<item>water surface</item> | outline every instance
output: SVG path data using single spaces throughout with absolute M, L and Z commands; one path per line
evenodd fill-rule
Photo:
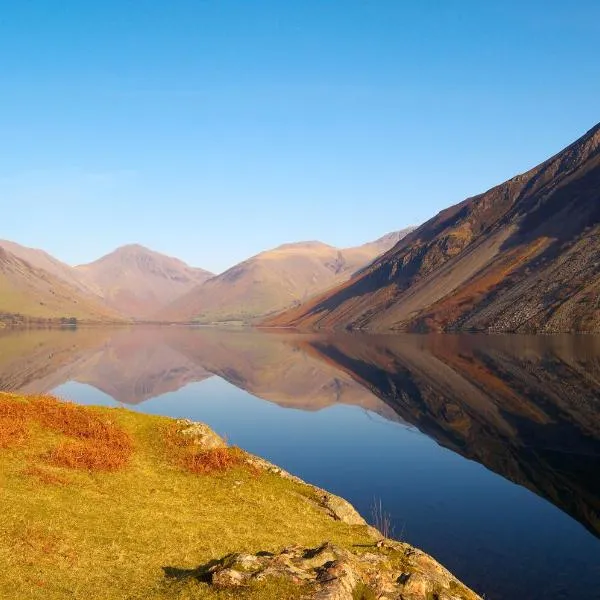
M 28 392 L 52 392 L 81 403 L 125 406 L 144 412 L 204 420 L 231 442 L 267 458 L 311 482 L 344 496 L 369 518 L 374 500 L 380 501 L 392 518 L 395 536 L 423 548 L 488 599 L 509 600 L 599 599 L 600 591 L 600 338 L 588 336 L 547 337 L 434 335 L 430 336 L 291 335 L 172 328 L 141 329 L 7 332 L 0 333 L 0 388 Z

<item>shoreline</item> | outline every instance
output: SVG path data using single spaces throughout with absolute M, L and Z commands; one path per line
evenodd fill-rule
M 31 559 L 32 549 L 19 543 L 23 522 L 41 537 L 64 548 L 72 563 L 38 561 L 39 581 L 43 581 L 46 600 L 68 597 L 84 598 L 88 582 L 105 586 L 108 598 L 282 598 L 349 600 L 370 597 L 415 600 L 481 600 L 433 558 L 406 543 L 385 539 L 346 500 L 307 483 L 261 457 L 230 447 L 205 424 L 154 416 L 118 408 L 91 407 L 62 402 L 52 398 L 0 393 L 0 509 L 9 516 L 0 533 L 0 555 L 8 554 L 13 572 L 7 581 L 0 573 L 1 597 L 40 598 L 37 588 L 26 589 L 27 570 L 18 576 Z M 81 596 L 64 595 L 64 590 L 76 585 L 82 590 Z M 122 547 L 123 562 L 106 549 Z M 77 455 L 60 455 L 75 445 Z M 89 444 L 96 444 L 85 463 Z M 96 557 L 92 568 L 87 562 L 88 556 Z

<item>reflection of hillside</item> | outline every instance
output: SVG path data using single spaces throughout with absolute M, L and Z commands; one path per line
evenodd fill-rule
M 176 391 L 190 383 L 202 381 L 213 376 L 200 365 L 194 363 L 165 343 L 159 330 L 144 329 L 116 332 L 109 340 L 96 350 L 81 367 L 73 379 L 93 386 L 120 402 L 128 404 L 136 404 L 167 393 Z
M 76 381 L 91 385 L 107 394 L 119 402 L 134 404 L 181 388 L 191 382 L 201 381 L 212 376 L 201 367 L 192 363 L 161 340 L 157 330 L 133 329 L 122 329 L 112 330 L 95 328 L 75 330 L 38 330 L 5 332 L 0 337 L 0 389 L 22 391 L 28 393 L 46 393 L 69 381 Z
M 544 497 L 577 519 L 596 535 L 600 535 L 600 422 L 600 341 L 596 338 L 547 338 L 471 336 L 360 336 L 337 336 L 329 340 L 317 339 L 310 342 L 311 349 L 329 364 L 334 364 L 381 398 L 404 419 L 444 446 L 482 464 L 488 468 Z
M 379 414 L 391 420 L 399 420 L 395 412 L 383 402 L 342 371 L 306 353 L 300 345 L 305 336 L 292 335 L 284 336 L 245 331 L 231 332 L 205 330 L 171 329 L 164 338 L 179 352 L 211 372 L 253 395 L 285 407 L 310 411 L 319 410 L 335 404 L 355 405 Z
M 296 342 L 300 336 L 287 337 L 245 332 L 212 331 L 205 329 L 165 328 L 134 328 L 130 329 L 84 329 L 76 331 L 47 330 L 10 332 L 0 337 L 0 388 L 33 392 L 47 392 L 70 380 L 92 385 L 121 403 L 136 404 L 216 375 L 256 396 L 286 407 L 308 410 L 319 410 L 334 404 L 354 405 L 379 413 L 390 420 L 398 420 L 396 412 L 339 369 L 305 353 Z
M 111 333 L 104 329 L 61 330 L 57 329 L 32 329 L 30 330 L 7 330 L 0 332 L 0 390 L 9 391 L 17 390 L 27 393 L 45 393 L 74 378 L 89 355 L 111 337 Z

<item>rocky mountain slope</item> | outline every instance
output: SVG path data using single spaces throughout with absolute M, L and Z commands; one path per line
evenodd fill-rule
M 198 286 L 155 315 L 158 320 L 169 321 L 196 321 L 200 322 L 251 321 L 257 317 L 298 303 L 349 278 L 359 269 L 366 266 L 411 230 L 407 229 L 389 234 L 375 241 L 353 248 L 339 249 L 320 242 L 305 242 L 283 245 L 271 250 L 263 252 L 239 264 Z
M 92 298 L 82 293 L 79 289 L 41 269 L 35 267 L 0 246 L 0 322 L 19 323 L 29 320 L 55 320 L 76 318 L 77 320 L 98 321 L 119 320 L 118 314 Z
M 135 244 L 121 247 L 94 262 L 76 267 L 77 277 L 87 286 L 98 291 L 106 304 L 124 315 L 139 319 L 145 319 L 180 296 L 212 276 L 211 272 L 191 267 L 179 259 L 166 256 L 139 245 Z
M 490 190 L 443 211 L 407 236 L 365 270 L 344 284 L 298 307 L 265 321 L 265 325 L 333 329 L 340 328 L 380 330 L 474 330 L 519 332 L 600 331 L 600 123 L 570 146 L 540 165 Z

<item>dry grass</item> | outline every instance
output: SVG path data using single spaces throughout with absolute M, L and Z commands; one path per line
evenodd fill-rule
M 187 455 L 184 462 L 185 468 L 192 473 L 201 474 L 207 474 L 220 473 L 231 469 L 235 467 L 242 467 L 245 463 L 243 453 L 239 448 L 234 447 L 230 448 L 216 448 L 192 454 Z
M 0 403 L 0 447 L 8 447 L 22 445 L 27 439 L 29 430 L 34 423 L 44 430 L 49 430 L 67 437 L 46 453 L 45 457 L 50 463 L 60 466 L 97 471 L 113 471 L 121 468 L 127 464 L 133 451 L 133 444 L 131 436 L 108 419 L 82 406 L 64 402 L 48 396 L 34 396 L 25 401 L 16 397 L 4 397 Z
M 13 417 L 1 414 L 0 417 L 0 449 L 22 445 L 28 437 L 28 431 L 25 421 L 20 418 L 20 414 Z
M 38 482 L 48 485 L 62 486 L 70 484 L 71 480 L 61 475 L 46 469 L 44 469 L 36 465 L 31 465 L 24 470 L 24 475 L 34 478 Z
M 390 513 L 384 510 L 381 499 L 374 499 L 371 510 L 372 524 L 385 538 L 394 538 L 394 528 Z
M 244 452 L 236 447 L 219 447 L 208 449 L 204 449 L 199 446 L 194 436 L 182 434 L 179 423 L 170 423 L 164 428 L 163 435 L 169 458 L 188 472 L 203 475 L 222 473 L 237 467 L 250 466 L 246 464 Z
M 26 424 L 30 434 L 21 445 L 0 450 L 0 574 L 0 598 L 17 598 L 21 600 L 86 600 L 104 597 L 111 600 L 226 600 L 233 598 L 272 600 L 295 597 L 293 588 L 287 593 L 278 582 L 270 589 L 262 585 L 241 595 L 215 590 L 195 579 L 167 580 L 164 569 L 168 567 L 187 570 L 234 552 L 278 551 L 293 544 L 314 547 L 326 540 L 347 548 L 373 543 L 365 528 L 334 521 L 306 496 L 305 487 L 265 471 L 257 478 L 248 467 L 230 468 L 230 456 L 242 451 L 226 448 L 226 468 L 211 476 L 197 476 L 174 460 L 173 448 L 165 444 L 163 432 L 173 425 L 173 420 L 120 409 L 63 406 L 57 409 L 55 401 L 21 398 L 0 393 L 0 414 L 24 410 L 32 417 Z M 76 469 L 50 464 L 43 458 L 62 443 L 97 438 L 106 426 L 126 433 L 135 447 L 126 468 L 111 471 Z M 208 461 L 222 466 L 223 452 L 213 453 Z M 15 403 L 35 406 L 37 410 L 15 408 Z

